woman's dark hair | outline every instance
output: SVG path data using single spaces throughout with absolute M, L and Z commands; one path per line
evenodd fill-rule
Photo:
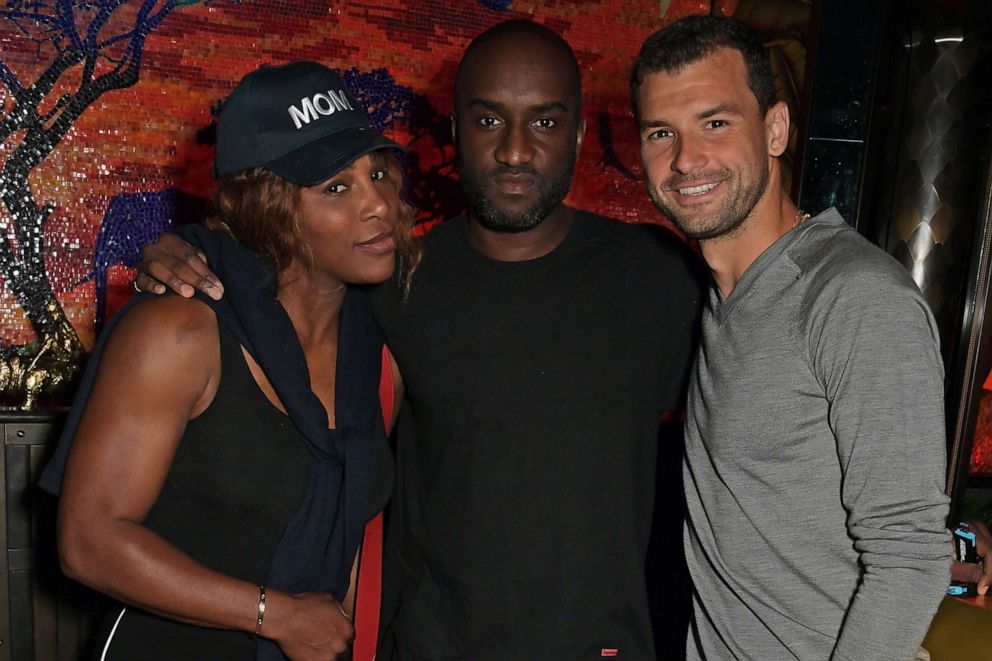
M 222 178 L 210 202 L 203 222 L 208 228 L 224 231 L 242 245 L 262 256 L 277 273 L 288 267 L 295 258 L 308 268 L 313 266 L 312 250 L 301 238 L 301 220 L 299 214 L 299 186 L 284 179 L 264 168 L 257 167 Z M 412 234 L 415 212 L 413 206 L 403 198 L 401 170 L 394 156 L 386 151 L 386 158 L 393 182 L 400 197 L 399 221 L 396 230 L 399 257 L 398 276 L 404 293 L 409 292 L 410 280 L 421 259 L 421 247 Z
M 691 16 L 680 20 L 656 32 L 645 40 L 635 61 L 631 74 L 631 86 L 632 106 L 636 117 L 639 111 L 638 106 L 639 89 L 646 75 L 654 73 L 668 73 L 677 72 L 701 60 L 721 48 L 737 50 L 744 58 L 747 74 L 747 84 L 757 100 L 759 111 L 762 117 L 777 100 L 773 75 L 765 48 L 755 33 L 743 24 L 732 19 L 709 16 Z

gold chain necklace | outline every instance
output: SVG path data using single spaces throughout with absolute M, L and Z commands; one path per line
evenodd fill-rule
M 796 214 L 792 227 L 793 228 L 797 227 L 811 217 L 812 215 L 799 209 Z

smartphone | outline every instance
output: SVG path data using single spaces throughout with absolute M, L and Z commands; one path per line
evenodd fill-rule
M 955 559 L 960 562 L 969 563 L 978 563 L 979 559 L 977 554 L 976 541 L 976 536 L 967 523 L 959 523 L 957 527 L 953 532 Z
M 953 546 L 955 560 L 966 563 L 977 563 L 979 559 L 977 553 L 977 543 L 976 536 L 967 523 L 959 523 L 953 533 Z M 976 584 L 957 581 L 952 581 L 947 590 L 947 594 L 951 596 L 973 596 L 977 595 Z

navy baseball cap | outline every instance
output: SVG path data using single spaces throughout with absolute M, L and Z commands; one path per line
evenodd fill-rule
M 402 149 L 397 144 L 376 132 L 371 126 L 364 108 L 347 87 L 339 72 L 312 61 L 300 61 L 280 66 L 265 65 L 243 77 L 225 103 L 218 120 L 214 176 L 218 178 L 255 167 L 263 167 L 300 186 L 314 185 L 329 178 L 359 157 L 376 150 L 386 148 Z

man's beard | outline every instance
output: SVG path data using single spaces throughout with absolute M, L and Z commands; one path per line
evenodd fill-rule
M 767 167 L 757 169 L 747 168 L 743 169 L 739 178 L 740 185 L 725 197 L 719 209 L 713 214 L 707 217 L 680 216 L 674 204 L 670 206 L 662 197 L 658 189 L 652 185 L 648 185 L 648 191 L 653 203 L 689 237 L 699 240 L 706 240 L 731 235 L 740 227 L 749 216 L 767 188 L 770 173 Z M 696 182 L 712 181 L 717 178 L 726 184 L 733 180 L 732 171 L 726 169 L 716 172 L 707 172 L 694 175 L 672 177 L 664 183 L 663 187 L 670 190 L 692 186 Z
M 549 180 L 537 170 L 529 166 L 512 167 L 501 164 L 477 179 L 466 171 L 459 158 L 459 167 L 461 187 L 476 220 L 487 229 L 500 232 L 523 232 L 535 228 L 563 202 L 570 188 L 575 164 L 574 149 L 567 166 L 561 169 L 553 179 Z M 500 208 L 487 194 L 485 189 L 497 176 L 524 173 L 534 178 L 534 184 L 540 193 L 539 199 L 528 208 L 517 212 L 511 212 Z

